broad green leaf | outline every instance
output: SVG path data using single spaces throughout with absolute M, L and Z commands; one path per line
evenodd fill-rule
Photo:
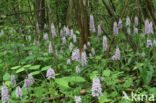
M 16 69 L 16 73 L 19 73 L 25 71 L 25 69 L 23 67 L 17 70 Z
M 66 77 L 55 79 L 55 81 L 58 85 L 68 88 L 70 88 L 68 84 L 70 82 L 77 82 L 77 83 L 81 82 L 85 82 L 86 81 L 83 77 L 77 76 L 70 76 Z
M 24 59 L 27 60 L 32 60 L 37 56 L 31 55 L 29 56 L 28 56 Z
M 11 82 L 10 81 L 6 81 L 5 84 L 6 85 L 9 87 L 11 86 Z
M 90 78 L 92 81 L 94 77 L 99 75 L 98 71 L 93 71 L 90 76 Z
M 11 68 L 13 70 L 15 70 L 21 67 L 22 66 L 16 66 Z
M 45 66 L 47 67 L 43 67 L 41 70 L 41 71 L 45 71 L 49 69 L 51 66 Z
M 133 67 L 133 71 L 139 68 L 140 67 L 141 67 L 145 64 L 143 63 L 138 63 L 137 65 Z
M 146 85 L 147 83 L 147 86 L 150 82 L 152 78 L 153 74 L 153 72 L 149 71 L 147 71 L 147 73 L 145 81 L 144 81 Z
M 46 93 L 47 91 L 47 89 L 45 88 L 40 87 L 36 87 L 35 89 L 34 87 L 34 94 L 39 97 L 40 96 Z
M 26 65 L 24 66 L 22 67 L 24 68 L 28 68 L 32 65 Z
M 10 74 L 9 73 L 5 73 L 4 77 L 3 75 L 3 80 L 8 81 L 10 80 Z
M 34 71 L 36 72 L 31 72 L 32 75 L 35 75 L 40 74 L 41 71 Z
M 35 65 L 33 66 L 32 66 L 28 69 L 35 70 L 40 68 L 40 65 Z
M 68 85 L 68 81 L 63 80 L 65 79 L 59 78 L 61 79 L 55 79 L 55 81 L 57 84 L 66 88 L 70 88 Z
M 112 72 L 108 69 L 106 70 L 104 70 L 102 75 L 105 76 L 109 77 L 111 73 Z
M 72 82 L 85 82 L 86 81 L 83 77 L 77 76 L 68 76 L 70 77 L 65 77 L 66 80 Z
M 105 103 L 106 102 L 107 103 L 113 101 L 111 100 L 107 97 L 108 95 L 105 91 L 101 97 L 100 96 L 99 103 Z
M 80 33 L 77 29 L 75 33 L 77 34 L 81 34 Z

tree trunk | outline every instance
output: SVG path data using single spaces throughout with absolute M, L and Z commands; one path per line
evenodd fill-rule
M 86 7 L 86 0 L 74 0 L 75 11 L 77 24 L 80 31 L 80 50 L 82 53 L 83 49 L 84 44 L 88 42 L 88 19 Z
M 73 17 L 72 12 L 73 0 L 69 0 L 69 2 L 66 16 L 66 23 L 70 29 L 71 28 L 73 27 L 73 23 L 72 18 Z
M 39 29 L 41 32 L 42 35 L 42 32 L 44 28 L 44 23 L 46 22 L 45 19 L 45 0 L 36 0 L 34 6 L 36 11 L 41 9 L 41 11 L 37 12 L 35 12 L 36 19 L 36 23 L 37 22 L 39 26 Z M 40 38 L 41 40 L 43 36 L 41 35 Z

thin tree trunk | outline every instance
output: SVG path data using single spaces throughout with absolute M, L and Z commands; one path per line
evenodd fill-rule
M 75 11 L 77 24 L 80 31 L 80 50 L 82 53 L 83 49 L 84 44 L 88 42 L 88 20 L 86 6 L 85 8 L 86 1 L 80 0 L 74 0 Z
M 125 3 L 124 8 L 120 17 L 122 19 L 126 11 L 128 5 L 128 1 L 130 0 L 127 0 Z
M 44 23 L 46 22 L 45 19 L 45 0 L 36 0 L 34 6 L 36 11 L 41 9 L 41 11 L 37 12 L 35 12 L 36 19 L 36 23 L 37 22 L 39 26 L 39 30 L 41 31 L 40 35 L 37 36 L 40 37 L 40 41 L 42 39 L 43 35 L 42 36 L 43 33 L 42 32 L 44 28 Z
M 72 18 L 73 17 L 72 12 L 73 0 L 69 0 L 68 9 L 67 8 L 66 19 L 66 23 L 70 29 L 71 28 L 73 27 L 73 23 Z
M 84 35 L 85 41 L 84 41 L 87 45 L 88 41 L 88 37 L 89 31 L 88 32 L 89 28 L 88 25 L 89 27 L 88 20 L 87 11 L 86 7 L 87 3 L 85 0 L 81 0 L 81 4 L 83 13 L 83 17 L 82 22 L 83 23 Z

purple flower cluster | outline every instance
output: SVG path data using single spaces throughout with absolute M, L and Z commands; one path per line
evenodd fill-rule
M 134 26 L 134 33 L 137 34 L 138 34 L 138 28 Z
M 98 97 L 99 99 L 102 94 L 102 90 L 100 80 L 99 81 L 98 77 L 94 77 L 92 87 L 92 96 L 94 97 Z
M 53 23 L 51 25 L 51 31 L 53 39 L 55 37 L 57 37 L 55 27 Z
M 15 75 L 11 75 L 10 81 L 12 86 L 16 86 L 16 82 Z
M 74 33 L 72 37 L 73 37 L 73 42 L 76 43 L 76 35 Z
M 21 98 L 22 98 L 23 94 L 22 95 L 22 90 L 19 85 L 17 88 L 16 86 L 16 92 L 15 93 L 16 97 Z
M 131 34 L 131 30 L 129 26 L 127 29 L 127 33 L 130 35 Z
M 153 34 L 154 33 L 153 30 L 153 25 L 151 21 L 150 23 L 148 19 L 146 19 L 145 24 L 145 34 Z
M 102 30 L 100 25 L 98 25 L 98 33 L 97 33 L 99 37 L 102 33 Z
M 31 73 L 27 75 L 29 76 L 28 77 L 30 84 L 33 84 L 34 83 L 34 79 Z
M 94 18 L 92 14 L 90 16 L 90 30 L 91 32 L 95 32 L 96 30 L 95 29 Z
M 70 32 L 69 28 L 64 26 L 64 28 L 63 28 L 66 36 L 70 36 Z
M 75 61 L 79 61 L 80 59 L 80 53 L 79 49 L 75 49 L 72 53 L 72 60 Z
M 141 53 L 141 57 L 145 58 L 143 57 L 145 57 L 145 53 L 143 53 L 145 52 Z
M 80 69 L 77 65 L 76 67 L 76 73 L 79 74 L 80 73 Z
M 71 60 L 69 59 L 67 59 L 67 64 L 71 64 Z
M 31 36 L 29 35 L 27 38 L 27 40 L 31 41 L 29 40 L 31 40 Z
M 89 47 L 91 45 L 89 41 L 88 40 L 87 44 Z
M 156 38 L 153 42 L 153 44 L 156 48 Z
M 131 22 L 129 17 L 127 17 L 126 20 L 126 26 L 130 26 Z
M 44 33 L 43 38 L 48 41 L 49 40 L 48 35 L 48 33 Z
M 30 84 L 29 79 L 26 78 L 24 81 L 24 86 L 27 91 L 30 87 Z
M 73 45 L 71 41 L 69 47 L 70 53 L 73 49 Z
M 84 44 L 83 49 L 86 50 L 87 48 L 86 44 Z
M 86 66 L 87 65 L 87 61 L 86 52 L 84 50 L 81 55 L 81 63 L 82 67 Z
M 153 43 L 152 45 L 152 40 L 148 39 L 147 40 L 146 46 L 147 48 L 152 47 Z
M 28 75 L 28 79 L 27 77 L 24 81 L 24 86 L 27 91 L 30 87 L 30 84 L 31 86 L 34 82 L 34 79 L 31 73 L 29 74 Z
M 4 84 L 3 85 L 1 89 L 1 99 L 3 103 L 5 103 L 9 101 L 9 94 L 7 86 Z
M 138 23 L 138 19 L 137 15 L 134 19 L 134 25 L 135 23 L 134 28 L 134 33 L 137 34 L 138 34 L 138 27 L 137 29 Z
M 62 38 L 63 34 L 64 34 L 62 28 L 60 31 L 60 35 Z
M 95 49 L 93 47 L 91 50 L 91 56 L 94 56 L 95 54 Z
M 118 26 L 119 29 L 122 29 L 123 26 L 122 21 L 123 20 L 119 19 Z
M 62 38 L 62 43 L 65 44 L 66 44 L 66 37 L 64 35 Z
M 36 23 L 36 27 L 38 34 L 40 31 L 40 30 L 38 22 Z
M 117 46 L 115 53 L 116 54 L 112 56 L 112 60 L 120 60 L 120 50 Z
M 50 78 L 55 79 L 55 73 L 53 69 L 51 68 L 50 67 L 47 71 L 46 76 L 48 80 L 52 79 Z
M 50 40 L 49 45 L 49 53 L 53 53 L 53 50 L 52 45 Z
M 106 51 L 108 47 L 107 44 L 107 37 L 105 36 L 103 36 L 103 45 L 102 43 L 103 47 L 103 51 Z
M 114 22 L 113 30 L 114 34 L 114 35 L 118 35 L 118 26 L 117 22 Z
M 138 18 L 137 15 L 134 19 L 134 22 L 136 28 L 138 25 Z

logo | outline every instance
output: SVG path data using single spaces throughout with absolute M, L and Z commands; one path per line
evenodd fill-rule
M 131 92 L 131 94 L 129 97 L 128 94 L 124 91 L 123 90 L 123 95 L 122 99 L 130 100 L 131 101 L 137 101 L 135 102 L 140 101 L 154 101 L 154 94 L 147 94 L 149 95 L 145 94 L 136 93 L 138 94 Z

